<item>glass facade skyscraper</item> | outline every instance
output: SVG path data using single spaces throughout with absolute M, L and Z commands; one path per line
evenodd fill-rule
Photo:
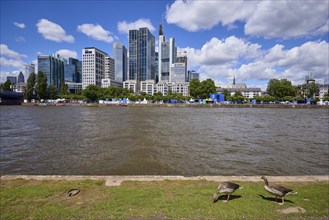
M 127 71 L 128 65 L 127 60 L 128 62 L 127 55 L 127 50 L 125 46 L 119 43 L 115 42 L 114 44 L 113 42 L 113 57 L 115 60 L 115 81 L 122 82 L 128 80 Z
M 55 85 L 59 93 L 61 85 L 64 81 L 64 66 L 65 64 L 63 59 L 57 54 L 52 54 L 54 55 L 38 55 L 38 71 L 40 71 L 46 74 L 47 78 L 47 82 L 48 86 L 51 85 Z
M 146 80 L 155 80 L 155 38 L 151 33 L 148 28 L 144 27 L 137 30 L 129 30 L 129 80 L 145 81 Z
M 25 81 L 23 73 L 22 74 L 21 70 L 17 78 L 17 83 L 24 83 Z

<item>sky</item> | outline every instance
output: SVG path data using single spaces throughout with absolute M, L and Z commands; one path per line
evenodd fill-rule
M 128 29 L 137 29 L 141 27 L 148 27 L 155 37 L 157 51 L 158 27 L 162 23 L 164 33 L 167 39 L 174 37 L 178 51 L 187 53 L 188 59 L 188 70 L 194 70 L 200 73 L 200 80 L 211 79 L 215 81 L 215 85 L 223 87 L 232 83 L 234 76 L 237 83 L 246 83 L 248 88 L 259 87 L 265 91 L 268 81 L 273 78 L 290 80 L 293 85 L 299 85 L 304 83 L 305 76 L 312 73 L 317 83 L 329 83 L 329 0 L 272 0 L 259 1 L 255 0 L 180 0 L 174 1 L 158 0 L 150 1 L 140 0 L 130 1 L 126 0 L 116 1 L 77 1 L 54 0 L 50 1 L 31 1 L 1 0 L 0 22 L 0 62 L 0 82 L 4 82 L 7 76 L 17 76 L 20 70 L 24 73 L 24 64 L 33 63 L 37 65 L 37 55 L 58 53 L 66 58 L 71 57 L 81 59 L 82 49 L 86 47 L 95 47 L 111 55 L 113 42 L 120 42 L 128 48 Z

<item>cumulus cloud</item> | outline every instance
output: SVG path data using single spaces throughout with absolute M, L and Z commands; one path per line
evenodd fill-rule
M 23 23 L 13 22 L 14 25 L 19 28 L 23 29 L 27 26 Z
M 200 80 L 211 78 L 219 85 L 231 83 L 234 76 L 241 82 L 245 81 L 256 80 L 264 82 L 262 88 L 266 87 L 267 82 L 273 78 L 286 78 L 295 84 L 299 84 L 303 83 L 305 74 L 314 73 L 316 79 L 327 79 L 329 74 L 329 46 L 328 42 L 322 41 L 310 41 L 293 48 L 285 49 L 283 45 L 278 44 L 266 50 L 262 49 L 260 45 L 251 43 L 241 39 L 232 36 L 222 40 L 214 38 L 204 44 L 200 49 L 196 48 L 179 48 L 180 51 L 186 51 L 188 55 L 188 63 L 189 69 L 194 69 L 200 72 Z
M 189 64 L 193 66 L 197 65 L 201 63 L 204 65 L 213 65 L 226 64 L 232 62 L 236 62 L 240 57 L 249 58 L 249 59 L 257 57 L 261 54 L 259 50 L 261 46 L 258 44 L 252 44 L 241 39 L 234 37 L 236 36 L 231 36 L 227 38 L 222 40 L 217 38 L 213 38 L 209 41 L 204 44 L 201 49 L 187 48 L 181 49 L 179 50 L 184 50 L 187 52 L 189 60 Z
M 196 31 L 210 29 L 219 24 L 226 26 L 230 29 L 235 26 L 234 23 L 238 21 L 243 22 L 245 34 L 270 38 L 289 38 L 305 36 L 310 36 L 323 34 L 328 32 L 328 17 L 329 5 L 327 1 L 322 1 L 306 0 L 302 2 L 286 0 L 276 1 L 206 1 L 178 0 L 167 7 L 166 14 L 166 19 L 169 24 L 175 24 L 189 31 Z
M 112 34 L 111 32 L 106 30 L 100 25 L 96 24 L 97 25 L 91 24 L 81 24 L 83 25 L 78 25 L 77 30 L 82 33 L 83 33 L 89 37 L 96 40 L 103 41 L 109 43 L 113 42 L 113 37 L 111 36 Z
M 147 27 L 150 31 L 151 32 L 155 31 L 155 27 L 154 27 L 149 19 L 144 19 L 142 18 L 130 23 L 129 23 L 125 21 L 118 22 L 117 28 L 118 28 L 119 33 L 124 34 L 128 34 L 130 29 L 131 30 L 138 29 L 143 27 Z
M 11 75 L 12 75 L 12 72 L 7 71 L 3 71 L 6 67 L 11 68 L 15 68 L 20 70 L 24 70 L 25 66 L 25 62 L 21 59 L 28 57 L 24 54 L 21 54 L 13 50 L 9 49 L 7 45 L 3 44 L 0 44 L 0 66 L 4 68 L 2 68 L 0 82 L 2 82 L 6 81 L 6 76 Z
M 7 76 L 15 76 L 17 77 L 20 71 L 10 71 L 12 72 L 8 71 L 0 71 L 0 83 L 4 83 L 7 79 Z
M 64 29 L 59 25 L 46 19 L 40 19 L 36 25 L 38 29 L 38 31 L 45 39 L 57 42 L 66 42 L 73 43 L 74 41 L 74 37 L 71 35 L 67 35 Z
M 166 21 L 170 24 L 176 24 L 181 27 L 189 31 L 196 31 L 206 29 L 210 29 L 221 22 L 224 25 L 228 25 L 233 23 L 238 20 L 243 20 L 247 18 L 253 11 L 255 7 L 255 1 L 248 1 L 246 2 L 242 0 L 234 1 L 207 1 L 177 0 L 172 5 L 167 7 L 166 12 Z
M 4 56 L 12 58 L 19 59 L 22 57 L 26 57 L 26 55 L 22 54 L 19 53 L 13 50 L 9 49 L 7 45 L 5 44 L 0 44 L 0 54 L 2 58 Z
M 245 26 L 245 33 L 249 35 L 262 36 L 266 38 L 275 38 L 277 37 L 288 38 L 304 36 L 310 36 L 316 34 L 322 34 L 328 32 L 328 25 L 325 30 L 324 25 L 328 24 L 328 17 L 329 5 L 327 1 L 303 1 L 302 3 L 298 1 L 260 1 L 254 13 L 249 17 Z
M 56 54 L 58 54 L 62 57 L 67 59 L 70 58 L 77 58 L 78 56 L 77 52 L 75 51 L 70 50 L 66 49 L 62 49 L 57 51 L 56 50 Z

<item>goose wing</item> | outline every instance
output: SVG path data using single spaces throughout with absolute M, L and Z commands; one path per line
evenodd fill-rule
M 272 193 L 281 197 L 282 197 L 289 193 L 290 192 L 294 191 L 292 190 L 279 185 L 272 185 L 270 186 L 271 190 Z
M 219 186 L 217 190 L 219 194 L 220 193 L 231 193 L 238 189 L 239 189 L 240 186 L 237 184 L 229 182 L 222 182 Z

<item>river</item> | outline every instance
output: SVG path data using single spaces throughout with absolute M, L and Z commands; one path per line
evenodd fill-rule
M 55 175 L 182 175 L 187 176 L 210 175 L 329 175 L 329 109 L 257 108 L 187 108 L 165 107 L 94 107 L 72 106 L 1 106 L 0 129 L 0 155 L 1 175 L 16 174 Z

